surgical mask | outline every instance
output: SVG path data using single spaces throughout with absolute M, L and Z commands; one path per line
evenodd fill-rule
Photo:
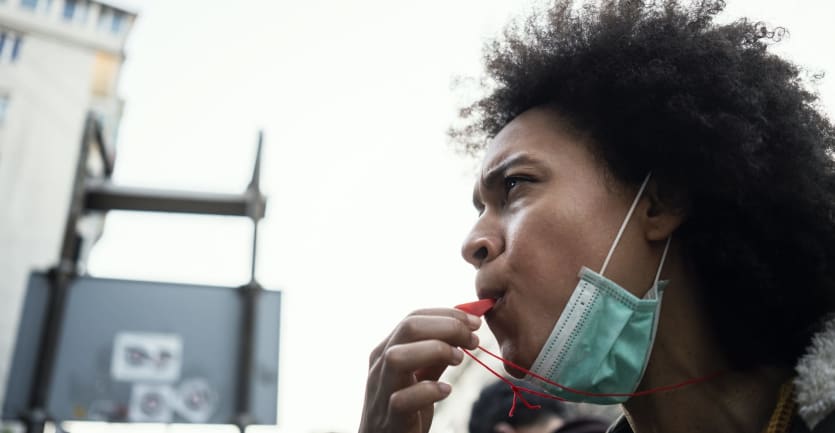
M 658 320 L 663 290 L 667 282 L 659 279 L 670 242 L 668 237 L 652 286 L 643 298 L 639 298 L 603 275 L 615 249 L 651 176 L 647 174 L 619 230 L 599 274 L 584 266 L 579 273 L 579 281 L 567 304 L 526 377 L 526 381 L 544 389 L 549 393 L 568 401 L 601 404 L 615 404 L 625 402 L 636 389 L 644 373 L 653 344 Z M 534 375 L 547 379 L 554 384 L 537 379 Z

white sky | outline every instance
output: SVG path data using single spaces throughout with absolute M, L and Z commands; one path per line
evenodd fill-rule
M 481 44 L 527 2 L 507 0 L 404 1 L 378 0 L 311 0 L 292 2 L 260 0 L 124 0 L 142 13 L 128 44 L 120 91 L 127 104 L 119 136 L 116 182 L 133 185 L 226 192 L 242 192 L 250 175 L 257 129 L 264 128 L 266 136 L 262 182 L 270 204 L 260 233 L 258 278 L 265 287 L 283 290 L 282 332 L 278 418 L 282 432 L 355 431 L 359 422 L 368 353 L 406 313 L 419 307 L 451 305 L 473 299 L 473 271 L 458 255 L 460 244 L 476 216 L 469 200 L 476 164 L 454 153 L 444 137 L 461 99 L 450 87 L 455 76 L 474 76 L 480 71 Z M 113 213 L 108 218 L 104 237 L 94 250 L 89 269 L 94 275 L 236 286 L 248 281 L 250 228 L 246 219 Z M 744 14 L 788 27 L 792 35 L 778 48 L 812 70 L 835 73 L 833 9 L 828 0 L 731 0 L 726 17 Z M 835 78 L 828 77 L 818 88 L 830 113 L 835 113 Z

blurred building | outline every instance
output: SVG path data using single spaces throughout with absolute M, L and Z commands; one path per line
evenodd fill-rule
M 113 143 L 124 104 L 117 94 L 118 78 L 125 58 L 124 45 L 137 14 L 108 1 L 98 0 L 0 0 L 0 300 L 0 403 L 3 401 L 10 361 L 28 273 L 34 269 L 44 270 L 57 263 L 85 119 L 88 111 L 92 110 L 103 126 L 106 141 Z M 96 237 L 100 228 L 95 223 L 90 235 Z

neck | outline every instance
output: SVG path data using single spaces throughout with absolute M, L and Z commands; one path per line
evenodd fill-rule
M 676 432 L 726 432 L 759 433 L 765 428 L 777 402 L 780 386 L 792 376 L 791 370 L 766 367 L 745 371 L 733 371 L 711 335 L 706 318 L 697 312 L 702 311 L 695 295 L 698 286 L 689 282 L 674 259 L 668 266 L 670 285 L 664 293 L 661 316 L 652 355 L 639 389 L 648 389 L 678 383 L 685 380 L 720 373 L 716 378 L 673 391 L 632 398 L 624 406 L 627 417 L 635 433 Z
M 710 381 L 667 393 L 651 395 L 630 399 L 624 406 L 628 421 L 635 433 L 688 432 L 724 432 L 759 433 L 764 430 L 775 407 L 781 385 L 789 379 L 791 373 L 777 369 L 765 368 L 746 372 L 725 372 Z M 684 376 L 685 372 L 692 372 L 690 368 L 671 369 L 666 381 L 646 379 L 641 386 L 654 387 L 679 381 L 692 375 Z

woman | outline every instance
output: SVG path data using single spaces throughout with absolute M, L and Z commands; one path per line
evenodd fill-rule
M 476 151 L 487 141 L 483 166 L 473 194 L 479 218 L 462 249 L 463 258 L 477 268 L 477 297 L 497 300 L 484 318 L 500 344 L 502 358 L 522 368 L 506 367 L 509 373 L 529 379 L 559 398 L 605 404 L 623 403 L 626 417 L 611 428 L 616 432 L 835 432 L 835 263 L 829 253 L 835 250 L 835 128 L 816 108 L 816 96 L 803 87 L 800 69 L 766 51 L 768 44 L 783 34 L 743 20 L 724 26 L 712 22 L 725 3 L 705 0 L 691 4 L 613 0 L 596 7 L 559 0 L 551 9 L 510 30 L 486 55 L 487 70 L 495 85 L 487 96 L 463 111 L 468 125 L 454 133 L 469 150 Z M 434 403 L 449 395 L 452 387 L 437 380 L 446 367 L 463 361 L 462 349 L 475 349 L 480 319 L 451 308 L 419 310 L 404 319 L 372 353 L 361 432 L 427 432 Z M 683 385 L 665 393 L 661 387 Z

